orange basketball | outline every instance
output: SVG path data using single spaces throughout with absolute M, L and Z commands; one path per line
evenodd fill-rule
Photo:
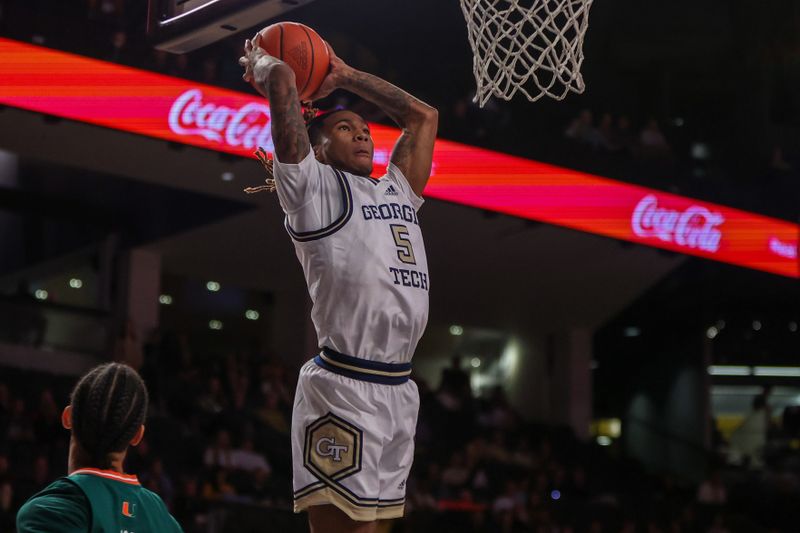
M 283 61 L 292 68 L 296 77 L 296 85 L 300 100 L 306 100 L 317 91 L 328 72 L 330 64 L 330 55 L 327 45 L 319 35 L 311 28 L 302 24 L 291 22 L 281 22 L 269 26 L 260 31 L 261 39 L 261 47 L 269 54 Z

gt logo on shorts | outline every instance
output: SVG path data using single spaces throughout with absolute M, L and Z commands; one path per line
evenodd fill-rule
M 304 451 L 304 464 L 318 479 L 332 481 L 342 479 L 361 470 L 362 440 L 362 430 L 330 412 L 307 426 Z
M 339 462 L 341 461 L 341 453 L 346 453 L 348 450 L 348 446 L 344 445 L 337 445 L 335 439 L 332 437 L 322 437 L 317 442 L 315 447 L 317 455 L 324 456 L 328 456 L 332 457 L 334 461 Z

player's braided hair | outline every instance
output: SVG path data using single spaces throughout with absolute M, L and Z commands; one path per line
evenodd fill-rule
M 342 110 L 340 107 L 333 110 L 322 112 L 312 106 L 312 102 L 301 102 L 302 106 L 302 113 L 311 146 L 315 146 L 321 139 L 325 119 L 332 114 Z M 269 192 L 275 192 L 276 186 L 273 169 L 273 162 L 270 155 L 260 146 L 254 153 L 255 156 L 262 165 L 267 173 L 266 184 L 259 186 L 245 188 L 244 192 L 251 194 L 264 191 Z
M 124 451 L 145 420 L 148 406 L 148 394 L 144 382 L 137 372 L 128 366 L 117 363 L 107 363 L 94 368 L 80 380 L 71 393 L 72 419 L 72 431 L 74 436 L 91 458 L 93 466 L 104 468 L 110 468 L 110 453 Z

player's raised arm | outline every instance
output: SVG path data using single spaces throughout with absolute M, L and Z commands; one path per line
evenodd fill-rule
M 438 125 L 438 111 L 432 107 L 392 84 L 374 75 L 360 71 L 346 65 L 331 49 L 331 61 L 332 73 L 336 73 L 335 86 L 352 92 L 376 105 L 402 128 L 402 134 L 396 143 L 390 160 L 402 171 L 415 193 L 421 196 L 431 172 L 433 151 Z M 324 97 L 331 87 L 324 83 L 313 99 Z
M 295 164 L 300 162 L 309 154 L 310 146 L 309 139 L 305 126 L 295 82 L 295 75 L 292 69 L 282 61 L 266 53 L 261 47 L 259 34 L 254 39 L 245 41 L 245 55 L 238 60 L 245 69 L 244 79 L 252 84 L 257 91 L 268 99 L 270 104 L 272 138 L 278 160 L 283 163 Z

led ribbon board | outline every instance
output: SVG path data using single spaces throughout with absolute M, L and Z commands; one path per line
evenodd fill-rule
M 799 226 L 793 223 L 486 150 L 439 139 L 436 145 L 433 174 L 425 192 L 426 196 L 642 244 L 800 279 L 798 260 Z M 262 98 L 5 39 L 0 39 L 0 103 L 7 105 L 161 139 L 249 157 L 258 145 L 272 151 L 269 106 Z M 399 130 L 372 124 L 375 147 L 376 172 L 383 172 Z

